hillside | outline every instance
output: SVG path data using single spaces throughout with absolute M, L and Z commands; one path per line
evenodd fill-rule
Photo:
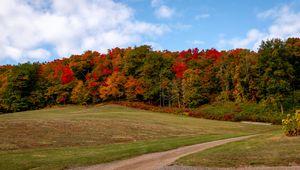
M 208 120 L 170 114 L 147 111 L 115 105 L 93 106 L 92 107 L 76 106 L 69 106 L 8 114 L 0 115 L 0 169 L 33 169 L 57 169 L 87 165 L 89 165 L 121 159 L 152 152 L 167 150 L 181 146 L 244 135 L 252 134 L 265 133 L 279 129 L 279 126 L 267 126 Z

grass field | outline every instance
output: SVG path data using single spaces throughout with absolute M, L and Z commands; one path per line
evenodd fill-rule
M 0 115 L 0 169 L 61 169 L 79 166 L 88 165 L 126 158 L 151 152 L 167 150 L 181 146 L 238 136 L 252 134 L 262 133 L 279 130 L 279 126 L 270 126 L 252 125 L 239 123 L 207 120 L 169 114 L 146 111 L 114 105 L 86 107 L 80 106 L 69 106 L 16 113 Z
M 246 140 L 231 143 L 213 148 L 204 151 L 184 157 L 176 161 L 177 165 L 201 166 L 208 167 L 234 167 L 257 166 L 285 166 L 300 165 L 300 137 L 287 137 L 283 135 L 282 131 L 273 131 L 275 132 L 268 133 Z

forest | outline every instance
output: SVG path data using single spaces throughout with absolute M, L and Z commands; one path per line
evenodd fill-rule
M 266 40 L 262 42 L 257 52 L 246 49 L 234 49 L 226 51 L 218 51 L 214 48 L 205 50 L 190 49 L 179 52 L 163 51 L 154 51 L 151 47 L 146 45 L 137 47 L 115 48 L 108 50 L 107 55 L 94 51 L 87 51 L 80 55 L 73 55 L 68 58 L 58 59 L 50 62 L 40 63 L 26 63 L 15 65 L 6 65 L 0 66 L 0 113 L 6 113 L 37 109 L 62 104 L 77 104 L 84 105 L 95 104 L 110 101 L 117 101 L 142 102 L 152 105 L 164 107 L 196 108 L 202 105 L 223 101 L 229 101 L 237 103 L 251 103 L 262 104 L 272 111 L 280 113 L 289 113 L 299 106 L 300 74 L 300 38 L 289 38 L 285 40 L 277 39 Z

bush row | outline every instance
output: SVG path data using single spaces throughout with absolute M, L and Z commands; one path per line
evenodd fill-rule
M 210 119 L 214 120 L 235 121 L 244 121 L 265 122 L 269 122 L 275 124 L 281 124 L 281 120 L 285 117 L 281 113 L 273 112 L 269 111 L 263 107 L 255 103 L 251 103 L 237 104 L 233 102 L 215 103 L 211 105 L 205 105 L 199 108 L 187 108 L 165 107 L 161 107 L 148 104 L 141 102 L 136 102 L 118 101 L 113 103 L 125 106 L 130 107 L 157 112 L 171 113 L 179 115 L 184 115 L 193 117 Z

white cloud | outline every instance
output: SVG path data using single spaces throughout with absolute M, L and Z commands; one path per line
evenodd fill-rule
M 159 18 L 171 18 L 174 14 L 175 10 L 165 5 L 160 6 L 158 9 L 155 10 L 155 15 Z
M 210 17 L 210 15 L 211 14 L 205 13 L 197 15 L 196 14 L 195 19 L 198 20 L 205 19 Z
M 151 0 L 151 6 L 154 7 L 158 7 L 164 4 L 163 0 Z
M 229 46 L 235 48 L 239 47 L 242 48 L 250 48 L 253 50 L 257 50 L 262 40 L 265 40 L 274 38 L 278 38 L 285 39 L 289 37 L 300 37 L 300 11 L 295 12 L 287 5 L 282 6 L 274 8 L 263 12 L 258 14 L 257 17 L 260 19 L 271 19 L 272 23 L 265 32 L 257 29 L 252 29 L 248 31 L 246 37 L 242 38 L 236 38 L 226 39 L 223 37 L 220 38 L 218 44 L 220 48 L 225 48 L 223 47 Z
M 156 17 L 162 19 L 167 19 L 172 17 L 175 13 L 175 9 L 170 7 L 166 5 L 165 4 L 164 0 L 151 0 L 151 2 L 150 2 L 152 7 L 154 8 L 154 12 Z
M 167 26 L 162 24 L 156 24 L 134 20 L 134 11 L 129 7 L 121 3 L 114 2 L 113 0 L 75 0 L 71 2 L 68 0 L 0 0 L 0 18 L 1 22 L 0 27 L 0 63 L 6 59 L 10 59 L 18 62 L 22 62 L 39 59 L 44 60 L 53 55 L 57 54 L 62 57 L 67 57 L 75 53 L 81 53 L 87 50 L 97 50 L 105 53 L 107 49 L 117 46 L 123 47 L 134 44 L 141 43 L 146 35 L 149 38 L 162 35 L 171 29 Z
M 247 34 L 245 38 L 233 38 L 229 40 L 227 40 L 223 38 L 219 41 L 219 46 L 226 46 L 227 44 L 231 46 L 233 48 L 248 48 L 250 44 L 254 44 L 253 49 L 257 49 L 259 45 L 261 40 L 263 39 L 265 35 L 258 30 L 256 29 L 251 29 Z
M 22 50 L 21 52 L 21 50 L 11 46 L 7 45 L 3 45 L 5 44 L 1 45 L 0 50 L 2 54 L 1 56 L 0 54 L 0 60 L 4 60 L 5 58 L 5 56 L 10 56 L 10 58 L 17 61 L 21 59 Z
M 31 50 L 27 52 L 26 56 L 29 56 L 33 59 L 42 59 L 40 58 L 48 59 L 49 56 L 50 58 L 51 53 L 47 50 L 40 48 L 39 49 Z
M 277 8 L 272 8 L 274 9 L 270 9 L 257 14 L 257 17 L 260 19 L 266 19 L 267 18 L 275 15 L 277 10 L 279 9 Z

